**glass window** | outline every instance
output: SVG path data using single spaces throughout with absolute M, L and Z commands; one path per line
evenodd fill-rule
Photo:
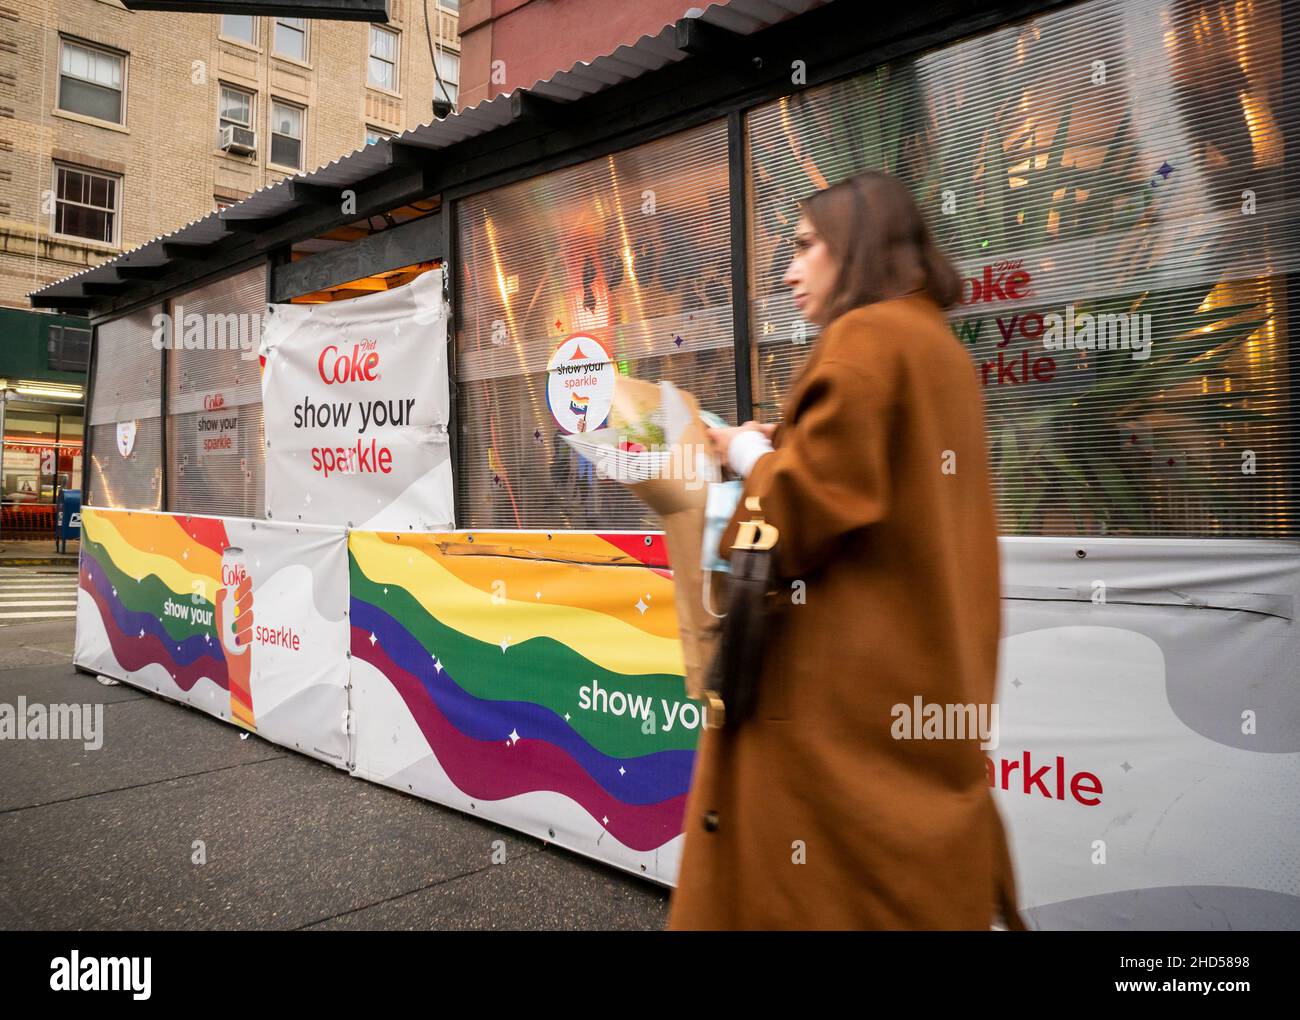
M 455 13 L 459 13 L 459 0 L 437 0 L 437 5 L 444 10 Z
M 448 102 L 455 104 L 457 100 L 460 63 L 460 58 L 458 54 L 440 50 L 435 52 L 435 65 L 437 72 L 437 79 L 440 84 L 435 84 L 435 94 L 437 98 L 444 99 Z
M 271 144 L 270 162 L 282 166 L 301 169 L 302 161 L 303 116 L 305 111 L 301 108 L 276 101 L 272 105 Z
M 366 144 L 372 144 L 380 140 L 387 138 L 392 137 L 392 132 L 377 128 L 367 126 L 366 133 Z
M 458 210 L 460 286 L 457 361 L 461 413 L 458 425 L 457 504 L 460 527 L 658 528 L 657 518 L 616 482 L 599 478 L 562 438 L 564 432 L 600 428 L 605 421 L 585 421 L 592 405 L 550 408 L 548 363 L 568 340 L 590 358 L 606 353 L 618 372 L 655 383 L 665 378 L 693 393 L 704 407 L 734 422 L 736 410 L 731 294 L 726 124 L 720 122 L 462 200 Z M 574 429 L 576 413 L 585 424 Z
M 246 42 L 252 45 L 256 45 L 256 18 L 248 15 L 222 15 L 220 32 L 222 36 Z
M 58 100 L 59 109 L 118 124 L 123 121 L 123 91 L 125 58 L 120 55 L 64 39 L 61 43 Z
M 112 357 L 96 356 L 88 427 L 90 458 L 84 481 L 83 502 L 104 507 L 162 510 L 162 422 L 161 417 L 162 379 L 162 353 L 155 344 L 154 320 L 165 308 L 161 305 L 151 305 L 95 328 L 100 352 L 112 351 Z
M 906 180 L 964 280 L 963 303 L 951 311 L 955 334 L 968 350 L 983 391 L 1003 531 L 1023 535 L 1276 536 L 1295 534 L 1296 445 L 1289 374 L 1287 276 L 1300 251 L 1300 222 L 1249 208 L 1249 194 L 1288 194 L 1295 181 L 1282 144 L 1281 6 L 1211 2 L 1156 12 L 1113 0 L 1093 0 L 764 105 L 747 117 L 754 396 L 761 416 L 774 421 L 813 340 L 780 280 L 792 256 L 797 199 L 866 168 L 886 169 Z M 1079 72 L 1074 53 L 1105 52 L 1105 63 Z
M 274 52 L 279 55 L 287 56 L 305 62 L 307 58 L 307 18 L 277 18 L 275 22 L 274 37 Z
M 85 238 L 111 244 L 116 242 L 120 178 L 102 173 L 55 164 L 55 202 L 53 231 L 58 234 Z
M 180 345 L 169 351 L 166 370 L 167 402 L 166 443 L 170 511 L 264 518 L 264 429 L 257 347 L 266 306 L 266 269 L 259 266 L 173 297 L 169 309 L 176 323 L 195 317 L 210 326 L 213 342 L 210 347 Z
M 223 126 L 232 125 L 251 129 L 254 123 L 253 94 L 244 90 L 222 84 L 220 89 L 219 110 L 219 125 Z
M 370 49 L 368 79 L 370 85 L 395 92 L 398 90 L 397 64 L 398 58 L 398 33 L 374 25 L 370 25 Z
M 47 354 L 47 368 L 53 371 L 87 372 L 90 341 L 90 330 L 54 324 L 48 327 Z

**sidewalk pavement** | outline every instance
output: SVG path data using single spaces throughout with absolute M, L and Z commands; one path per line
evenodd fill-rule
M 74 540 L 66 543 L 67 553 L 59 553 L 54 539 L 42 540 L 7 540 L 0 537 L 0 567 L 21 566 L 64 566 L 76 569 L 78 565 L 78 556 L 79 542 Z
M 498 826 L 358 779 L 181 706 L 124 685 L 104 686 L 71 667 L 73 628 L 70 620 L 0 628 L 0 704 L 102 704 L 104 741 L 100 750 L 87 750 L 76 740 L 0 741 L 0 929 L 598 929 L 659 930 L 666 922 L 668 895 L 664 889 Z M 505 845 L 505 863 L 491 863 L 498 841 Z

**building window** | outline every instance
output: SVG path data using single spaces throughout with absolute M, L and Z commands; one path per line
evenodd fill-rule
M 275 54 L 288 57 L 303 62 L 307 61 L 307 18 L 277 18 L 275 22 L 273 47 Z
M 120 178 L 112 175 L 55 164 L 55 202 L 53 232 L 57 234 L 84 238 L 108 244 L 116 243 L 120 194 Z
M 91 334 L 89 329 L 77 328 L 52 323 L 48 328 L 47 368 L 52 371 L 78 372 L 82 373 L 87 372 Z
M 367 126 L 365 140 L 367 145 L 372 144 L 383 139 L 392 137 L 392 132 L 369 126 Z
M 270 162 L 280 166 L 302 169 L 302 148 L 304 109 L 275 100 L 272 105 L 271 140 Z
M 219 115 L 219 128 L 231 125 L 251 129 L 253 125 L 253 109 L 254 97 L 252 93 L 222 84 L 220 92 Z
M 644 529 L 656 527 L 657 518 L 624 487 L 597 472 L 565 442 L 563 435 L 612 426 L 612 407 L 595 396 L 586 404 L 554 399 L 552 365 L 561 351 L 586 360 L 612 383 L 611 370 L 651 383 L 666 379 L 694 394 L 702 407 L 735 421 L 736 395 L 731 280 L 731 226 L 725 122 L 717 121 L 673 136 L 463 199 L 457 217 L 460 315 L 455 352 L 461 406 L 476 408 L 459 421 L 456 484 L 457 526 L 468 528 Z M 655 215 L 628 215 L 651 187 L 658 198 Z
M 435 98 L 455 105 L 457 101 L 460 61 L 459 53 L 438 50 L 435 54 L 435 65 L 438 81 L 435 85 Z
M 117 124 L 123 121 L 124 70 L 125 64 L 124 56 L 64 39 L 61 43 L 58 109 Z
M 224 37 L 245 42 L 250 45 L 256 45 L 256 18 L 248 15 L 221 15 L 220 34 Z
M 399 38 L 397 33 L 371 24 L 370 29 L 370 50 L 368 80 L 370 85 L 393 92 L 398 92 L 398 79 L 397 70 Z
M 446 11 L 453 13 L 458 14 L 459 10 L 459 0 L 437 0 L 437 6 Z
M 1099 27 L 1099 3 L 1066 8 L 760 106 L 746 114 L 754 402 L 762 420 L 776 421 L 815 344 L 782 279 L 794 253 L 799 199 L 869 168 L 889 168 L 908 185 L 926 213 L 939 247 L 955 262 L 964 286 L 950 320 L 981 387 L 1002 530 L 1009 535 L 1250 538 L 1293 538 L 1300 528 L 1295 486 L 1300 453 L 1295 430 L 1294 339 L 1296 307 L 1285 298 L 1300 239 L 1295 230 L 1260 232 L 1242 208 L 1242 178 L 1258 189 L 1295 178 L 1296 155 L 1282 147 L 1285 64 L 1280 46 L 1284 4 L 1263 13 L 1204 17 L 1192 7 L 1144 13 L 1122 27 Z M 1097 42 L 1103 32 L 1109 69 L 1106 90 L 1060 73 L 1057 55 Z M 1183 89 L 1188 67 L 1219 69 L 1215 85 Z M 987 67 L 1005 69 L 991 83 Z

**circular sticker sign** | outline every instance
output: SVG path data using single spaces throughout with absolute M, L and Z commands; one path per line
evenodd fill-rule
M 616 368 L 606 347 L 597 338 L 580 332 L 565 339 L 552 356 L 548 364 L 547 398 L 552 415 L 562 431 L 568 434 L 588 432 L 604 427 L 612 407 L 616 374 Z

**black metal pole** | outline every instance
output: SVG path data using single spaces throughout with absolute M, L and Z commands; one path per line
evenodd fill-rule
M 748 260 L 748 229 L 746 160 L 743 111 L 733 110 L 727 115 L 730 216 L 732 318 L 738 424 L 753 419 L 752 364 Z

